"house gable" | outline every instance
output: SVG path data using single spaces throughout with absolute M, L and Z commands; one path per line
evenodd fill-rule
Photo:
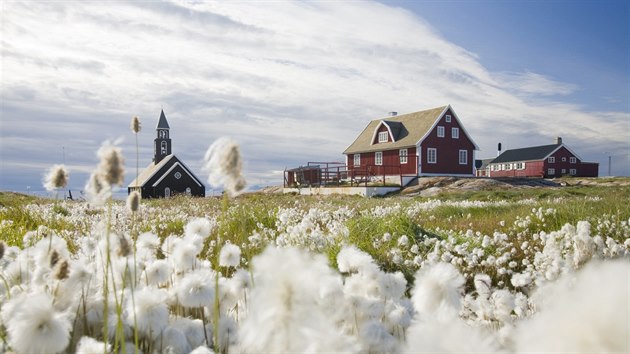
M 417 146 L 420 146 L 424 140 L 428 137 L 433 134 L 437 135 L 437 127 L 442 125 L 445 129 L 445 136 L 450 136 L 452 127 L 456 127 L 461 130 L 460 137 L 461 140 L 462 133 L 474 146 L 474 150 L 479 150 L 478 146 L 470 136 L 467 132 L 463 125 L 454 111 L 450 105 L 443 108 L 443 110 L 437 118 L 432 125 L 426 132 L 416 143 Z M 451 121 L 447 123 L 445 118 L 447 115 L 451 115 Z

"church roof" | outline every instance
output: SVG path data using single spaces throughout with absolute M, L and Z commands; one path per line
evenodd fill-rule
M 142 186 L 175 156 L 171 154 L 162 159 L 158 164 L 152 162 L 140 173 L 138 177 L 131 182 L 128 187 Z
M 162 109 L 161 113 L 156 129 L 170 129 L 169 125 L 167 121 L 163 110 Z

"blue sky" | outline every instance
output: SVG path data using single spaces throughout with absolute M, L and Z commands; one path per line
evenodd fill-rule
M 558 134 L 584 160 L 600 162 L 600 175 L 607 174 L 607 155 L 613 155 L 613 175 L 629 175 L 630 17 L 628 1 L 388 1 L 264 2 L 215 2 L 171 0 L 147 2 L 78 2 L 58 1 L 36 2 L 2 1 L 0 156 L 0 190 L 40 190 L 42 175 L 50 165 L 65 161 L 71 170 L 70 187 L 80 190 L 97 162 L 95 152 L 104 140 L 118 140 L 127 158 L 127 184 L 135 177 L 135 140 L 128 127 L 132 116 L 139 115 L 144 125 L 140 135 L 140 167 L 151 162 L 155 124 L 163 107 L 171 126 L 174 153 L 200 175 L 204 151 L 217 137 L 230 136 L 240 143 L 245 161 L 245 175 L 250 185 L 282 184 L 282 170 L 312 161 L 340 161 L 342 152 L 371 120 L 385 116 L 390 110 L 405 113 L 451 104 L 481 150 L 476 153 L 479 158 L 494 156 L 497 141 L 503 142 L 504 149 L 551 143 Z

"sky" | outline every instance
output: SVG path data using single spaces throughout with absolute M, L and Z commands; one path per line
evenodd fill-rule
M 311 161 L 344 161 L 342 153 L 371 120 L 385 117 L 389 111 L 408 113 L 450 104 L 479 148 L 476 158 L 495 157 L 498 141 L 507 149 L 550 144 L 557 135 L 583 160 L 600 162 L 600 175 L 607 175 L 609 155 L 613 175 L 630 175 L 630 10 L 628 1 L 474 1 L 184 1 L 1 1 L 0 96 L 0 189 L 22 192 L 42 190 L 42 176 L 51 165 L 64 162 L 70 171 L 70 189 L 81 190 L 98 162 L 96 151 L 105 140 L 115 141 L 122 149 L 126 159 L 126 185 L 135 178 L 136 162 L 143 168 L 151 162 L 156 124 L 162 108 L 170 124 L 173 152 L 204 181 L 208 177 L 202 174 L 203 155 L 218 137 L 229 136 L 240 144 L 244 162 L 244 174 L 250 186 L 282 185 L 284 168 L 296 167 Z M 133 116 L 139 116 L 142 124 L 136 161 L 136 137 L 128 127 Z

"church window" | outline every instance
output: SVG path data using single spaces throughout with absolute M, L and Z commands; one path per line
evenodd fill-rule
M 162 141 L 161 144 L 161 154 L 167 154 L 167 143 L 164 141 Z

